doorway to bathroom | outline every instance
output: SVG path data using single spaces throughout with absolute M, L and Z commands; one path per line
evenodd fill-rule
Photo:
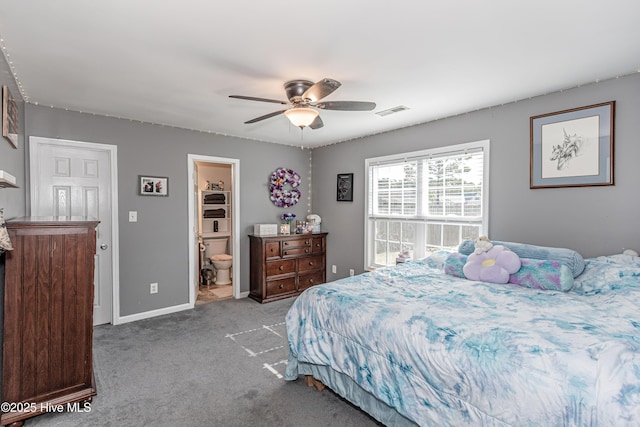
M 240 260 L 239 225 L 239 160 L 218 157 L 188 154 L 189 196 L 189 301 L 192 306 L 198 304 L 232 298 L 240 298 L 239 271 Z

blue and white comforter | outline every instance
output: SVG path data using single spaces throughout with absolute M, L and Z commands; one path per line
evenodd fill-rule
M 501 426 L 640 426 L 640 265 L 637 258 L 614 256 L 587 260 L 586 268 L 569 292 L 543 291 L 516 286 L 467 281 L 443 274 L 441 264 L 432 259 L 412 262 L 310 288 L 295 301 L 286 318 L 291 363 L 287 367 L 286 379 L 297 379 L 297 361 L 326 366 L 350 377 L 365 390 L 419 425 L 444 426 L 474 425 Z

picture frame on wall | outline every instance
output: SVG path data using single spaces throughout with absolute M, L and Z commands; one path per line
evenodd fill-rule
M 139 175 L 138 178 L 139 183 L 138 188 L 138 194 L 144 196 L 168 196 L 168 177 L 159 177 L 155 176 Z
M 353 173 L 344 173 L 337 175 L 337 201 L 344 202 L 353 202 Z
M 2 86 L 2 134 L 11 144 L 14 148 L 18 148 L 19 118 L 18 104 L 17 103 L 6 85 Z
M 530 189 L 547 188 L 614 185 L 614 133 L 615 101 L 602 103 L 530 117 Z

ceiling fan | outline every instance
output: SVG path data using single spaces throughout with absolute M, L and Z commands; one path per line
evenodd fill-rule
M 347 111 L 372 111 L 377 105 L 373 102 L 345 101 L 339 101 L 317 102 L 337 90 L 342 84 L 338 81 L 327 77 L 315 83 L 307 80 L 292 80 L 285 83 L 284 87 L 288 102 L 279 100 L 237 95 L 230 95 L 229 98 L 275 103 L 288 106 L 292 108 L 276 111 L 250 120 L 243 123 L 249 124 L 264 120 L 284 113 L 290 121 L 296 126 L 303 128 L 307 126 L 314 130 L 325 126 L 316 109 Z

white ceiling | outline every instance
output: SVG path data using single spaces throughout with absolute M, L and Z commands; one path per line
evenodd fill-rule
M 640 1 L 636 0 L 484 0 L 385 0 L 324 0 L 316 2 L 300 0 L 181 0 L 1 0 L 0 5 L 0 42 L 27 102 L 36 104 L 264 141 L 309 147 L 331 144 L 632 73 L 640 70 Z M 324 100 L 376 101 L 376 110 L 365 112 L 320 111 L 325 127 L 316 130 L 295 128 L 283 114 L 248 126 L 242 122 L 283 108 L 279 105 L 227 98 L 232 94 L 286 100 L 282 83 L 294 79 L 320 80 L 326 76 L 340 81 L 343 86 Z M 382 118 L 374 113 L 401 105 L 411 109 Z

